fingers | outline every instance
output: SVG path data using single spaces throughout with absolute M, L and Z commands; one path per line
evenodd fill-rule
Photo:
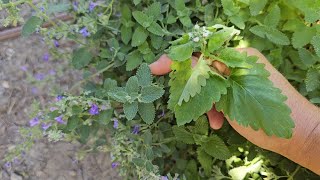
M 172 61 L 166 54 L 163 54 L 158 60 L 151 64 L 149 66 L 151 70 L 151 73 L 155 75 L 163 75 L 169 73 L 171 70 L 170 65 L 171 67 Z
M 224 120 L 224 116 L 223 113 L 219 112 L 213 107 L 209 112 L 207 112 L 208 117 L 211 128 L 216 130 L 221 128 L 223 124 Z

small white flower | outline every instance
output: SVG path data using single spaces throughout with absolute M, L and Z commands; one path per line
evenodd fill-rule
M 193 36 L 193 34 L 192 33 L 188 33 L 189 38 L 192 38 Z
M 200 27 L 197 23 L 194 27 L 194 29 L 199 29 Z
M 210 34 L 210 32 L 208 31 L 204 31 L 203 33 L 203 37 L 208 37 Z
M 199 42 L 200 38 L 198 37 L 194 37 L 196 38 L 193 38 L 194 43 L 195 42 Z

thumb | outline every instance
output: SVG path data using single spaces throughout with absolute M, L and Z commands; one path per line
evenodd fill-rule
M 163 54 L 158 60 L 149 65 L 150 69 L 151 69 L 151 73 L 155 75 L 163 75 L 169 73 L 171 70 L 170 65 L 171 67 L 172 61 L 166 54 Z

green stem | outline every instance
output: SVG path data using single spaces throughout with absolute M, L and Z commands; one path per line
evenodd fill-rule
M 4 8 L 13 7 L 27 2 L 27 0 L 19 0 L 19 1 L 7 3 L 2 5 L 1 7 Z
M 77 83 L 73 86 L 72 87 L 70 90 L 71 93 L 76 87 L 77 87 L 88 80 L 108 70 L 115 65 L 113 64 L 115 63 L 111 63 L 110 65 L 93 74 L 85 79 L 82 80 Z
M 298 164 L 295 170 L 288 178 L 289 180 L 293 180 L 294 177 L 299 170 L 300 170 L 301 166 L 299 165 Z
M 170 137 L 172 138 L 167 138 L 162 141 L 158 143 L 154 143 L 151 145 L 159 145 L 171 142 L 177 139 L 174 137 Z

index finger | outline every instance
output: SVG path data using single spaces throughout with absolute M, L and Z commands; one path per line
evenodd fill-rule
M 151 69 L 151 73 L 155 75 L 163 75 L 169 73 L 171 70 L 170 65 L 171 67 L 172 61 L 166 54 L 163 54 L 158 60 L 149 65 L 150 69 Z

